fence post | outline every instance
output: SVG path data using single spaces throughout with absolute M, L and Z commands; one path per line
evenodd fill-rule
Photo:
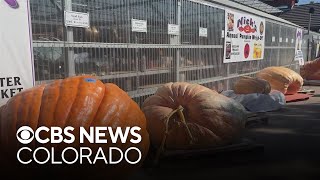
M 68 74 L 69 78 L 70 76 L 74 76 L 76 75 L 75 70 L 74 53 L 74 52 L 73 48 L 67 47 L 66 46 L 67 50 L 67 60 Z M 69 44 L 70 43 L 74 42 L 73 29 L 72 27 L 65 27 L 66 29 L 66 40 Z M 64 10 L 68 11 L 72 11 L 72 0 L 64 0 L 65 2 L 65 8 Z M 65 20 L 65 16 L 63 19 Z
M 178 4 L 177 17 L 177 24 L 179 27 L 179 31 L 178 36 L 175 37 L 176 40 L 175 41 L 176 44 L 179 45 L 181 44 L 181 12 L 182 4 L 181 0 L 178 0 Z M 178 82 L 180 81 L 180 53 L 181 53 L 179 48 L 177 48 L 176 53 L 175 68 L 174 72 L 175 70 L 175 81 Z

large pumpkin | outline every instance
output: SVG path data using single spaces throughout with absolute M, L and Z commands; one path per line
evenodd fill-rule
M 318 72 L 314 73 L 313 74 L 308 76 L 306 79 L 309 80 L 320 80 L 320 69 Z
M 250 77 L 248 76 L 243 76 L 235 83 L 234 88 L 234 92 L 237 94 L 249 94 L 254 93 L 269 94 L 271 91 L 271 87 L 268 81 L 262 79 Z
M 285 94 L 294 94 L 298 92 L 301 88 L 303 84 L 303 79 L 299 74 L 292 70 L 284 67 L 269 67 L 260 71 L 257 75 L 257 77 L 265 80 L 269 82 L 271 86 L 272 89 L 277 90 Z
M 320 58 L 315 60 L 307 62 L 300 68 L 300 73 L 303 78 L 307 80 L 320 80 Z
M 223 145 L 227 144 L 238 138 L 244 124 L 246 118 L 243 106 L 228 98 L 218 93 L 203 86 L 195 84 L 191 84 L 183 82 L 178 82 L 176 83 L 168 83 L 159 88 L 154 95 L 146 99 L 143 105 L 143 110 L 146 116 L 148 131 L 150 134 L 151 142 L 156 147 L 162 148 L 164 146 L 168 149 L 183 149 L 200 148 Z
M 79 127 L 83 127 L 87 129 L 98 126 L 115 128 L 119 127 L 123 128 L 137 126 L 141 128 L 139 132 L 142 138 L 141 144 L 132 144 L 130 141 L 131 137 L 124 143 L 119 141 L 113 145 L 108 134 L 105 136 L 109 143 L 98 145 L 105 149 L 106 158 L 109 152 L 107 149 L 110 147 L 117 147 L 124 151 L 130 147 L 136 147 L 142 151 L 142 162 L 147 154 L 149 146 L 149 136 L 146 127 L 146 120 L 144 115 L 138 106 L 127 94 L 114 84 L 104 84 L 100 81 L 90 76 L 79 76 L 55 81 L 49 84 L 39 86 L 23 91 L 12 98 L 1 108 L 0 117 L 1 149 L 5 150 L 9 153 L 15 150 L 18 145 L 16 138 L 16 132 L 19 127 L 24 126 L 29 126 L 34 130 L 41 126 L 51 127 L 54 126 L 65 128 L 64 127 L 70 126 L 75 128 L 74 133 L 77 140 L 77 136 Z M 124 164 L 119 175 L 125 175 L 130 171 L 137 167 L 137 165 L 129 167 L 129 164 Z M 129 159 L 136 160 L 138 155 L 135 153 L 129 154 Z M 66 146 L 66 144 L 53 145 L 56 149 L 60 149 Z M 98 144 L 85 144 L 86 147 L 96 148 Z M 78 147 L 80 142 L 76 140 L 72 147 Z M 107 175 L 112 173 L 107 171 Z M 38 145 L 32 144 L 33 147 Z M 120 169 L 112 169 L 115 171 Z

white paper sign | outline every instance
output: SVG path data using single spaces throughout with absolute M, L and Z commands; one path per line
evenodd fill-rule
M 286 38 L 286 43 L 288 43 L 288 38 Z
M 303 34 L 303 30 L 298 28 L 296 31 L 296 37 L 295 52 L 295 61 L 299 61 L 299 65 L 304 65 L 304 59 L 302 50 Z
M 180 29 L 179 26 L 180 25 L 172 24 L 168 24 L 168 34 L 171 35 L 179 35 L 180 30 L 178 29 Z
M 66 11 L 64 12 L 65 16 L 65 26 L 74 27 L 78 27 L 89 28 L 90 26 L 90 20 L 89 15 L 88 13 L 84 13 L 72 11 Z
M 29 0 L 18 0 L 16 6 L 11 5 L 5 1 L 0 1 L 0 43 L 0 56 L 1 54 L 0 63 L 0 106 L 6 103 L 11 97 L 24 90 L 28 88 L 31 88 L 34 84 L 32 40 L 31 26 L 30 21 L 29 6 L 28 8 Z
M 275 42 L 275 38 L 276 40 L 275 36 L 272 36 L 272 42 Z
M 199 30 L 199 36 L 202 37 L 207 37 L 208 35 L 207 28 L 204 28 L 200 27 Z
M 320 57 L 320 43 L 318 43 L 316 49 L 316 57 Z
M 132 32 L 145 32 L 146 34 L 147 30 L 147 21 L 145 20 L 132 19 Z
M 303 57 L 302 59 L 301 57 L 299 60 L 299 65 L 302 66 L 305 64 L 304 61 Z
M 282 43 L 282 37 L 280 37 L 279 40 L 280 43 Z
M 304 61 L 303 52 L 300 50 L 299 49 L 296 53 L 295 57 L 295 61 L 298 61 L 299 63 L 299 65 L 304 65 Z
M 264 58 L 265 38 L 265 19 L 259 17 L 244 13 L 237 12 L 230 10 L 225 10 L 225 42 L 224 59 L 224 63 L 239 62 L 254 60 L 259 60 Z

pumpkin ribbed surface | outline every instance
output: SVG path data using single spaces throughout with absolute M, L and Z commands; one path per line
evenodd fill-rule
M 313 74 L 308 76 L 307 79 L 308 80 L 320 80 L 320 71 L 317 72 Z
M 300 68 L 300 73 L 303 78 L 307 80 L 320 80 L 320 58 L 315 60 L 307 62 Z
M 179 113 L 172 116 L 168 124 L 169 128 L 165 145 L 166 148 L 171 149 L 182 149 L 199 148 L 222 145 L 229 143 L 236 138 L 238 138 L 244 124 L 245 119 L 245 115 L 243 106 L 228 98 L 218 93 L 203 86 L 195 84 L 191 84 L 183 82 L 178 82 L 176 83 L 168 83 L 159 88 L 154 95 L 146 99 L 143 105 L 143 110 L 146 116 L 148 131 L 150 134 L 150 139 L 154 146 L 159 147 L 165 134 L 166 125 L 165 121 L 170 113 L 180 107 L 183 107 L 182 115 L 185 119 L 186 124 L 185 125 Z
M 294 94 L 298 92 L 302 86 L 303 84 L 303 79 L 299 74 L 292 70 L 284 67 L 269 67 L 260 71 L 257 75 L 257 77 L 265 80 L 269 82 L 271 86 L 272 89 L 277 90 L 285 94 Z
M 98 145 L 106 149 L 105 153 L 107 157 L 108 152 L 107 148 L 112 147 L 117 147 L 125 151 L 128 147 L 136 147 L 142 151 L 142 160 L 146 157 L 149 146 L 149 136 L 146 127 L 146 120 L 144 115 L 137 104 L 122 90 L 117 86 L 113 84 L 104 84 L 100 81 L 88 76 L 78 76 L 69 78 L 62 80 L 58 80 L 46 85 L 39 86 L 23 91 L 12 98 L 1 108 L 0 119 L 1 146 L 10 151 L 14 149 L 18 146 L 16 139 L 16 132 L 19 127 L 24 126 L 29 126 L 34 130 L 41 126 L 51 127 L 55 126 L 63 128 L 69 126 L 74 127 L 74 134 L 76 138 L 76 142 L 70 146 L 75 147 L 79 146 L 78 134 L 79 127 L 83 127 L 87 129 L 98 126 L 115 128 L 119 127 L 123 128 L 137 126 L 141 128 L 139 132 L 142 138 L 141 144 L 134 144 L 130 142 L 131 134 L 126 143 L 121 143 L 120 139 L 116 144 L 112 144 L 107 132 L 105 138 L 110 143 Z M 65 144 L 53 145 L 58 149 L 64 148 Z M 134 153 L 128 157 L 137 160 L 137 153 Z M 97 144 L 86 144 L 87 147 L 95 148 Z M 33 147 L 37 146 L 35 143 Z
M 271 91 L 271 87 L 268 81 L 262 79 L 245 76 L 243 77 L 242 77 L 235 83 L 234 88 L 234 92 L 237 94 L 249 94 L 254 93 L 269 94 Z

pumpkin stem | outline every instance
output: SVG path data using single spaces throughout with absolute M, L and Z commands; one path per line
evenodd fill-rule
M 190 130 L 187 125 L 183 112 L 184 108 L 180 105 L 176 110 L 174 110 L 168 114 L 165 118 L 165 122 L 164 120 L 165 126 L 165 132 L 161 142 L 161 144 L 156 154 L 156 155 L 155 159 L 154 164 L 158 164 L 159 159 L 162 153 L 164 152 L 165 148 L 164 149 L 166 141 L 166 140 L 169 133 L 169 123 L 170 119 L 174 114 L 178 112 L 178 114 L 182 122 L 185 126 L 187 130 L 188 134 L 189 135 L 191 140 L 190 139 L 190 144 L 192 144 L 194 140 Z
M 159 159 L 164 150 L 165 143 L 167 138 L 167 136 L 169 133 L 169 123 L 170 119 L 176 112 L 180 110 L 179 108 L 181 107 L 178 107 L 178 109 L 174 110 L 168 114 L 165 118 L 165 122 L 164 120 L 165 126 L 165 132 L 163 138 L 161 142 L 160 148 L 158 150 L 156 155 L 154 164 L 158 164 Z
M 184 108 L 180 105 L 178 109 L 179 109 L 178 112 L 179 116 L 181 120 L 185 126 L 187 130 L 188 134 L 190 138 L 190 144 L 193 144 L 193 141 L 194 139 L 188 126 L 187 125 L 183 112 Z

